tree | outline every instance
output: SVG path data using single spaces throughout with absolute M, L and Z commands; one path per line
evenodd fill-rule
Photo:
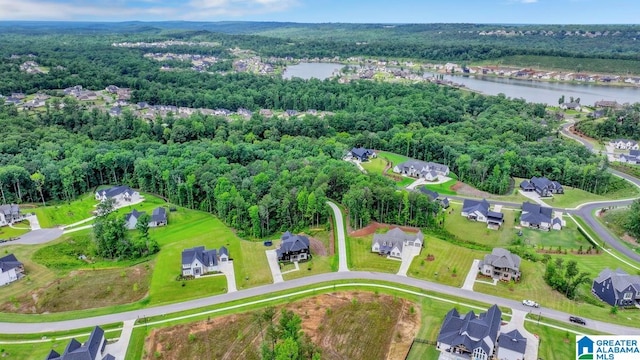
M 45 181 L 45 176 L 39 171 L 30 176 L 31 180 L 33 181 L 36 186 L 36 187 L 40 194 L 43 204 L 43 206 L 46 206 L 46 204 L 42 189 Z
M 129 238 L 128 232 L 125 226 L 125 219 L 113 212 L 115 203 L 114 199 L 108 199 L 98 204 L 97 214 L 93 228 L 94 240 L 96 244 L 96 250 L 98 255 L 102 257 L 111 259 L 120 258 L 130 258 L 134 254 L 134 250 Z
M 632 204 L 627 214 L 627 218 L 624 224 L 624 228 L 626 229 L 629 234 L 637 239 L 640 239 L 640 200 L 635 200 Z

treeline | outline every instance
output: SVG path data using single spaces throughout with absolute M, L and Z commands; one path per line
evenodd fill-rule
M 640 139 L 640 102 L 632 105 L 627 105 L 623 108 L 618 110 L 610 109 L 605 112 L 605 117 L 600 119 L 589 119 L 578 122 L 575 126 L 577 130 L 591 137 L 602 140 L 609 140 L 619 138 L 635 139 L 636 140 Z

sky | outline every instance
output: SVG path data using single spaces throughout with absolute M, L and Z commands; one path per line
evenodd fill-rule
M 640 1 L 636 0 L 132 0 L 0 0 L 0 20 L 110 21 L 126 21 L 130 20 L 151 21 L 179 20 L 196 21 L 267 21 L 317 23 L 339 22 L 348 23 L 494 23 L 517 24 L 638 24 L 640 11 Z

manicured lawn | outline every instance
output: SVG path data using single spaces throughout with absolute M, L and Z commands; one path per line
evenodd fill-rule
M 549 199 L 543 199 L 547 204 L 554 207 L 567 208 L 572 208 L 587 202 L 623 199 L 634 198 L 640 196 L 640 190 L 635 186 L 625 181 L 625 186 L 622 188 L 614 192 L 610 192 L 604 195 L 597 195 L 580 189 L 564 186 L 564 194 L 555 195 L 555 196 Z
M 525 327 L 530 333 L 538 335 L 541 340 L 539 343 L 538 354 L 538 358 L 545 359 L 575 359 L 576 350 L 576 342 L 575 344 L 576 335 L 562 330 L 532 323 L 527 321 L 525 323 Z
M 388 160 L 392 163 L 392 167 L 398 164 L 406 161 L 410 159 L 409 157 L 389 152 L 381 151 L 382 152 L 378 152 L 377 156 L 380 158 L 384 158 Z
M 347 246 L 349 249 L 349 266 L 350 270 L 367 271 L 376 271 L 392 273 L 397 273 L 400 267 L 401 261 L 389 259 L 376 253 L 371 252 L 371 247 L 373 235 L 361 237 L 351 237 L 347 236 Z
M 332 264 L 334 256 L 314 256 L 310 261 L 299 263 L 299 269 L 301 270 L 291 272 L 286 274 L 283 274 L 283 278 L 285 281 L 306 276 L 319 274 L 324 273 L 332 272 L 331 265 Z M 288 264 L 281 269 L 284 271 L 295 269 L 295 266 L 292 264 Z
M 266 255 L 265 250 L 271 249 L 275 249 L 275 245 L 269 247 L 265 247 L 262 242 L 252 242 L 241 240 L 240 245 L 244 266 L 240 268 L 235 265 L 236 283 L 238 289 L 243 289 L 259 285 L 269 284 L 273 282 L 273 280 Z
M 397 182 L 397 186 L 403 188 L 405 188 L 410 185 L 418 179 L 406 176 L 402 176 L 401 180 Z
M 366 162 L 362 162 L 361 165 L 367 172 L 372 173 L 383 174 L 383 172 L 386 166 L 386 162 L 384 159 L 377 157 Z
M 461 239 L 487 245 L 492 247 L 505 246 L 511 243 L 515 235 L 513 228 L 515 215 L 513 210 L 503 208 L 504 220 L 503 226 L 498 230 L 487 229 L 487 223 L 472 221 L 460 215 L 462 207 L 461 203 L 451 203 L 450 207 L 446 210 L 445 229 L 454 235 Z
M 44 207 L 38 207 L 28 211 L 35 213 L 42 228 L 49 228 L 61 225 L 67 225 L 93 216 L 92 212 L 96 209 L 97 202 L 93 193 L 88 193 L 77 197 L 76 200 L 70 203 L 62 202 Z
M 585 250 L 589 248 L 591 244 L 578 230 L 577 225 L 569 218 L 565 216 L 566 226 L 559 231 L 555 230 L 547 231 L 543 231 L 526 228 L 522 228 L 521 230 L 523 234 L 520 238 L 525 244 L 532 245 L 546 249 L 552 248 L 555 250 L 559 247 L 562 249 L 571 249 L 578 250 L 581 246 Z M 519 230 L 513 229 L 514 238 Z
M 463 284 L 466 276 L 472 264 L 474 259 L 483 259 L 486 252 L 479 251 L 457 246 L 443 240 L 429 236 L 425 236 L 425 246 L 420 255 L 415 257 L 408 271 L 408 275 L 412 277 L 442 283 L 448 285 L 459 287 Z M 433 255 L 433 261 L 427 260 L 428 255 Z
M 440 184 L 430 185 L 431 184 L 424 185 L 430 190 L 438 192 L 441 195 L 457 195 L 456 191 L 452 190 L 451 187 L 457 183 L 457 179 L 452 179 L 448 181 Z
M 10 226 L 5 226 L 0 228 L 0 239 L 7 239 L 11 238 L 18 237 L 29 232 L 30 228 L 29 222 L 27 220 L 12 224 L 17 228 L 8 227 Z

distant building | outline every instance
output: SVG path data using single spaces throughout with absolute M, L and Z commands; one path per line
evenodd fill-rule
M 371 158 L 375 158 L 376 157 L 376 153 L 372 149 L 368 149 L 361 147 L 357 148 L 353 148 L 349 153 L 349 156 L 353 159 L 355 159 L 362 162 L 367 161 Z

